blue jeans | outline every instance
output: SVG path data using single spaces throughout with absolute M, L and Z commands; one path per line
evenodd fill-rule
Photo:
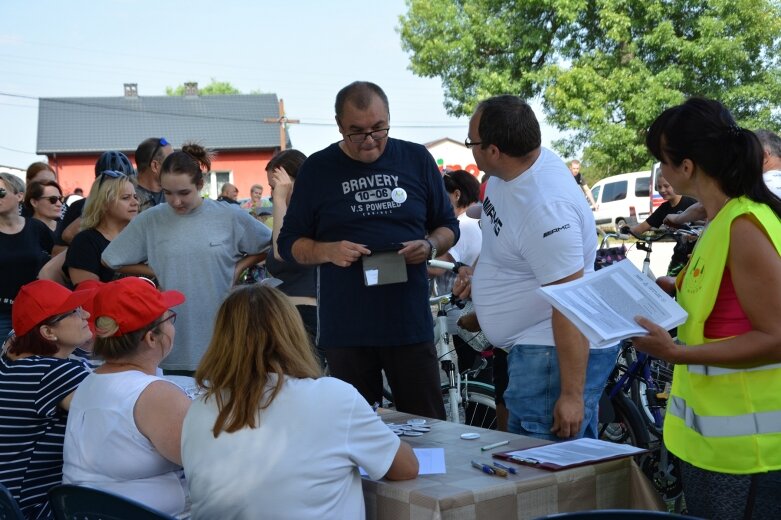
M 508 360 L 509 385 L 503 396 L 509 412 L 508 430 L 513 433 L 554 441 L 564 440 L 551 433 L 554 406 L 560 395 L 560 377 L 557 353 L 555 346 L 527 345 L 516 345 L 509 351 Z M 596 439 L 598 432 L 598 404 L 607 379 L 616 363 L 619 345 L 602 349 L 591 349 L 589 355 L 584 392 L 584 417 L 580 431 L 574 438 L 587 437 Z

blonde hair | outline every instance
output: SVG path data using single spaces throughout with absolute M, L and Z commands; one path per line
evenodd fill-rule
M 151 331 L 159 335 L 159 326 L 162 315 L 143 328 L 117 336 L 115 335 L 119 330 L 119 326 L 115 320 L 108 316 L 98 316 L 95 321 L 95 340 L 93 348 L 93 355 L 98 358 L 109 361 L 123 358 L 137 352 L 140 344 L 146 334 Z
M 254 428 L 259 424 L 260 411 L 266 409 L 280 392 L 286 375 L 296 378 L 316 378 L 323 375 L 299 313 L 283 293 L 275 289 L 256 284 L 238 287 L 230 293 L 218 311 L 213 336 L 195 374 L 196 383 L 206 389 L 205 400 L 214 398 L 218 408 L 218 415 L 212 431 L 215 438 L 223 431 L 231 433 L 247 427 Z M 278 376 L 273 388 L 267 388 L 271 373 Z
M 87 199 L 84 208 L 81 219 L 81 229 L 83 230 L 96 228 L 102 221 L 108 212 L 111 205 L 116 203 L 121 199 L 124 190 L 128 183 L 135 186 L 130 177 L 125 176 L 116 178 L 101 175 L 96 178 L 92 185 Z

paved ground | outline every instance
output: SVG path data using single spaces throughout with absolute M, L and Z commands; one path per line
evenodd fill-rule
M 653 245 L 650 263 L 651 271 L 658 277 L 666 274 L 669 263 L 672 256 L 673 249 L 675 242 L 658 242 Z M 636 249 L 635 244 L 627 241 L 626 246 L 628 250 L 627 258 L 633 262 L 637 268 L 642 270 L 642 265 L 645 258 L 646 252 Z

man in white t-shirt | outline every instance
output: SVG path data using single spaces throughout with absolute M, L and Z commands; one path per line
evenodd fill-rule
M 481 219 L 482 248 L 473 279 L 471 292 L 479 322 L 490 343 L 508 351 L 509 386 L 504 396 L 510 414 L 508 431 L 553 440 L 597 436 L 597 404 L 607 378 L 615 363 L 618 345 L 603 349 L 590 348 L 587 339 L 562 315 L 536 294 L 539 287 L 574 280 L 593 270 L 596 247 L 595 224 L 592 212 L 564 162 L 550 150 L 542 148 L 539 124 L 529 105 L 516 96 L 499 96 L 480 102 L 470 121 L 467 145 L 472 149 L 478 168 L 492 175 L 487 184 Z M 460 291 L 466 277 L 461 273 L 453 291 Z

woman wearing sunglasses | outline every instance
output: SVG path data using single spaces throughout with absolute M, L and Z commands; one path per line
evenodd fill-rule
M 14 300 L 21 287 L 25 284 L 35 280 L 41 267 L 47 262 L 53 246 L 52 234 L 44 224 L 35 219 L 26 219 L 19 214 L 19 205 L 23 197 L 24 183 L 18 178 L 8 173 L 0 173 L 0 345 L 5 340 L 11 329 L 11 311 Z
M 62 191 L 59 185 L 56 181 L 48 180 L 31 182 L 27 187 L 24 199 L 24 207 L 31 213 L 35 219 L 42 221 L 53 233 L 56 228 L 57 223 L 61 216 L 63 202 Z
M 235 205 L 229 205 L 201 197 L 204 181 L 203 174 L 211 169 L 212 154 L 198 144 L 187 144 L 164 160 L 160 179 L 166 202 L 143 211 L 103 251 L 102 260 L 107 266 L 124 271 L 128 268 L 137 269 L 139 264 L 147 261 L 162 288 L 180 290 L 188 298 L 182 309 L 181 324 L 175 351 L 162 365 L 168 374 L 191 375 L 196 368 L 211 336 L 215 317 L 220 303 L 244 269 L 258 262 L 270 244 L 271 230 Z
M 90 341 L 92 336 L 87 320 L 89 314 L 80 307 L 89 304 L 94 294 L 90 291 L 71 291 L 60 285 L 47 280 L 37 280 L 22 287 L 13 304 L 13 324 L 16 334 L 7 344 L 7 350 L 0 357 L 0 440 L 0 482 L 9 489 L 27 518 L 52 518 L 46 494 L 49 489 L 62 482 L 62 451 L 68 410 L 75 390 L 90 372 L 84 363 L 68 358 L 78 347 Z
M 139 205 L 134 186 L 129 177 L 119 171 L 107 170 L 100 173 L 92 185 L 81 219 L 82 230 L 76 235 L 67 251 L 63 268 L 73 284 L 77 285 L 86 280 L 112 281 L 116 275 L 115 271 L 101 264 L 101 255 L 110 243 L 130 222 L 138 214 Z
M 181 469 L 180 437 L 183 420 L 191 401 L 180 388 L 157 375 L 159 363 L 173 350 L 176 315 L 170 308 L 184 303 L 184 295 L 176 291 L 159 292 L 149 281 L 133 276 L 102 285 L 96 292 L 93 304 L 96 332 L 93 354 L 106 362 L 82 382 L 72 398 L 64 444 L 63 483 L 82 485 L 118 494 L 170 515 L 178 515 L 186 509 L 187 489 Z

